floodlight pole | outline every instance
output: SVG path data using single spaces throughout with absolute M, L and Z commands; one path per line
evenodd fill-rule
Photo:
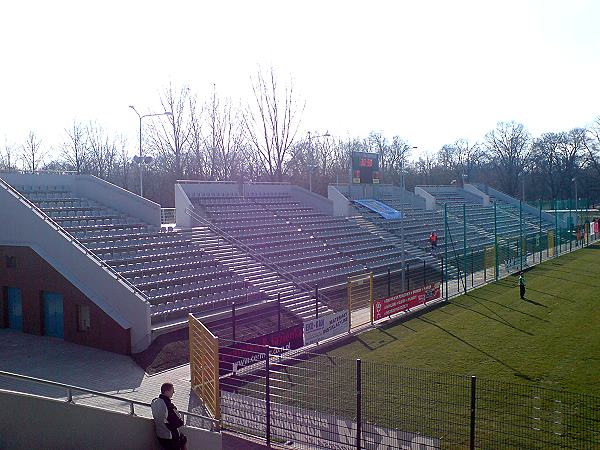
M 401 191 L 400 195 L 401 207 L 401 252 L 402 252 L 401 259 L 401 265 L 402 269 L 401 274 L 401 289 L 404 293 L 405 285 L 405 270 L 406 266 L 405 245 L 405 235 L 404 231 L 405 225 L 404 193 L 405 189 L 405 173 L 404 164 L 402 161 L 401 172 Z M 417 149 L 416 145 L 409 148 L 412 149 Z
M 311 150 L 311 163 L 309 167 L 309 191 L 312 192 L 312 174 L 314 166 L 314 159 L 312 153 L 312 143 L 311 138 L 329 137 L 331 136 L 328 131 L 325 134 L 311 137 L 311 135 L 310 131 L 307 132 L 309 145 L 309 150 Z
M 401 191 L 400 195 L 401 207 L 401 251 L 402 255 L 401 262 L 402 269 L 401 276 L 401 292 L 404 292 L 405 288 L 405 270 L 406 266 L 405 247 L 405 235 L 404 231 L 405 227 L 404 222 L 405 222 L 404 201 L 404 193 L 405 187 L 404 176 L 405 172 L 403 166 L 401 169 Z
M 142 144 L 142 119 L 146 117 L 160 116 L 165 115 L 172 116 L 171 112 L 166 111 L 162 113 L 156 113 L 141 115 L 139 113 L 133 105 L 128 106 L 138 115 L 139 121 L 139 166 L 140 191 L 140 196 L 143 197 L 143 167 L 144 161 L 143 163 Z

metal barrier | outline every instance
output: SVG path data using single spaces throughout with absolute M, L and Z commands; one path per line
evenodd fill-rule
M 80 393 L 89 394 L 96 397 L 118 401 L 128 405 L 130 415 L 136 415 L 135 406 L 150 408 L 151 404 L 93 390 L 72 385 L 57 382 L 3 371 L 0 371 L 0 377 L 4 377 L 47 386 L 51 386 L 65 391 L 66 397 L 66 401 L 70 403 L 80 403 L 74 399 L 74 393 Z M 178 410 L 178 412 L 187 417 L 198 419 L 201 421 L 207 421 L 215 426 L 210 429 L 217 430 L 219 421 L 213 418 L 183 410 Z M 93 406 L 88 401 L 85 406 Z M 42 397 L 53 398 L 46 395 L 41 395 Z M 101 406 L 106 409 L 106 405 Z

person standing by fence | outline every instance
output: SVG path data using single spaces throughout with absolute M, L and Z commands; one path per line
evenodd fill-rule
M 526 283 L 524 277 L 523 272 L 520 272 L 519 281 L 520 298 L 523 299 L 525 299 L 526 289 Z

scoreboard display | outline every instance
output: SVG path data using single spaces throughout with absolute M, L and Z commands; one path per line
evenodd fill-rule
M 379 164 L 379 157 L 378 153 L 352 152 L 352 182 L 358 184 L 368 184 L 379 183 L 380 179 Z

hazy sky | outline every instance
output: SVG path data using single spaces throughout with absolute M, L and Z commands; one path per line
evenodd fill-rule
M 586 125 L 600 113 L 600 1 L 361 1 L 205 1 L 188 2 L 168 1 L 38 2 L 6 0 L 0 3 L 0 42 L 2 66 L 0 72 L 0 138 L 19 145 L 30 128 L 38 132 L 46 146 L 58 146 L 64 129 L 75 120 L 87 121 L 91 119 L 127 135 L 133 152 L 136 148 L 137 117 L 127 106 L 133 103 L 142 113 L 159 111 L 158 91 L 170 83 L 188 85 L 202 97 L 209 95 L 215 82 L 219 93 L 246 102 L 249 97 L 249 77 L 259 67 L 274 66 L 281 78 L 292 75 L 306 105 L 301 128 L 326 132 L 344 139 L 377 130 L 388 136 L 398 134 L 421 151 L 435 151 L 458 138 L 480 139 L 501 120 L 521 120 L 534 134 Z

